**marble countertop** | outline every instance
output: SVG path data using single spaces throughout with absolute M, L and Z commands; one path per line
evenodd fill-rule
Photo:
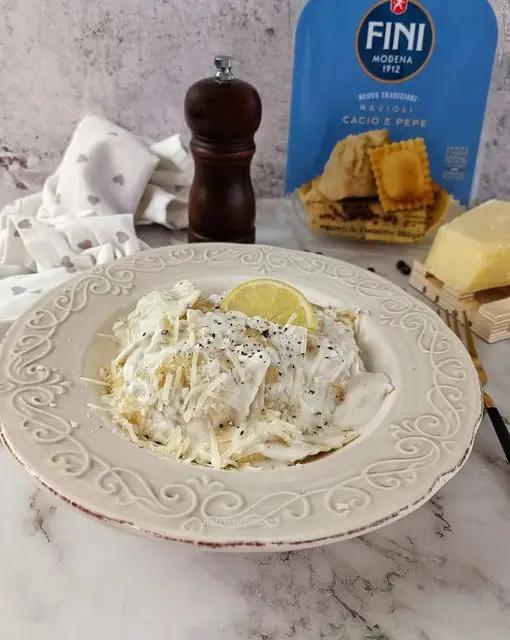
M 321 639 L 328 640 L 508 640 L 510 633 L 510 471 L 488 420 L 484 419 L 472 454 L 462 471 L 426 505 L 397 523 L 360 538 L 312 550 L 274 554 L 243 554 L 223 555 L 151 539 L 143 539 L 102 526 L 66 506 L 34 483 L 3 447 L 0 451 L 0 638 L 7 640 L 110 640 L 114 639 L 243 640 Z M 286 202 L 261 202 L 257 241 L 321 252 L 369 267 L 412 292 L 395 266 L 397 260 L 422 255 L 425 249 L 379 248 L 367 249 L 314 239 L 304 230 L 290 224 Z M 480 342 L 481 355 L 489 374 L 489 390 L 503 414 L 510 417 L 510 341 L 490 346 Z M 143 238 L 155 246 L 180 240 L 161 228 L 142 229 Z

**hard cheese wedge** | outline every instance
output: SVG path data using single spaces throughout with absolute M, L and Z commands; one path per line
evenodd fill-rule
M 510 285 L 510 203 L 496 200 L 492 200 L 460 216 L 450 223 L 443 226 L 439 229 L 426 263 L 427 271 L 450 287 L 464 293 L 468 293 Z

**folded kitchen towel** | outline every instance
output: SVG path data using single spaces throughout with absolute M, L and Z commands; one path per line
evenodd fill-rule
M 155 222 L 171 228 L 184 228 L 187 222 L 186 213 L 193 168 L 192 160 L 177 135 L 148 147 L 129 132 L 101 117 L 87 116 L 79 124 L 57 171 L 47 179 L 41 192 L 20 199 L 0 211 L 0 323 L 12 320 L 32 304 L 44 292 L 69 278 L 75 272 L 131 254 L 146 248 L 135 233 L 135 225 Z

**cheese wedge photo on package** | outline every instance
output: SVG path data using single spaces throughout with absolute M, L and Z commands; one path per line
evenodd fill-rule
M 467 207 L 472 199 L 481 137 L 498 37 L 497 22 L 488 0 L 310 0 L 304 4 L 296 30 L 286 184 L 286 193 L 297 193 L 311 231 L 362 240 L 404 243 L 419 243 L 445 220 L 452 205 Z

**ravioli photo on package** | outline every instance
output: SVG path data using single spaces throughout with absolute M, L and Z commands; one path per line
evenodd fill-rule
M 287 194 L 297 190 L 311 230 L 355 239 L 410 243 L 420 242 L 443 222 L 453 204 L 467 206 L 471 197 L 497 41 L 497 22 L 488 0 L 382 0 L 309 0 L 299 19 L 296 35 L 286 186 Z M 476 42 L 469 34 L 477 33 Z

